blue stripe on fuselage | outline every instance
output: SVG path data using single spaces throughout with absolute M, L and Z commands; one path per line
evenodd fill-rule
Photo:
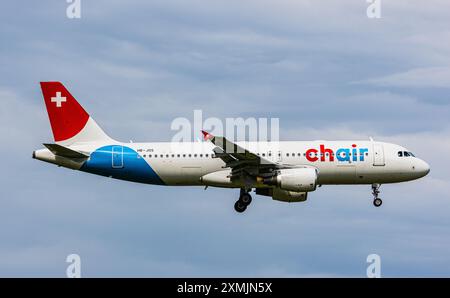
M 80 169 L 82 171 L 123 180 L 152 184 L 165 184 L 148 163 L 134 150 L 126 146 L 114 145 L 108 145 L 100 148 L 94 151 Z M 113 150 L 116 155 L 113 157 Z

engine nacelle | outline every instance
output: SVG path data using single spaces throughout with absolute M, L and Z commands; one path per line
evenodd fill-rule
M 277 188 L 257 188 L 256 190 L 256 194 L 260 195 L 269 196 L 273 198 L 273 200 L 275 200 L 285 202 L 302 202 L 307 200 L 308 193 L 306 192 L 296 192 L 285 190 L 284 190 Z
M 316 190 L 317 174 L 317 170 L 314 168 L 296 168 L 294 169 L 281 169 L 278 175 L 273 177 L 264 179 L 264 184 L 275 186 L 283 190 L 291 191 L 296 192 L 307 192 Z

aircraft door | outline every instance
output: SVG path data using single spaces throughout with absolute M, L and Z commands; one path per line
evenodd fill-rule
M 112 149 L 112 168 L 122 168 L 124 167 L 123 158 L 123 146 L 113 146 Z
M 373 165 L 376 166 L 385 166 L 384 148 L 382 144 L 373 143 Z

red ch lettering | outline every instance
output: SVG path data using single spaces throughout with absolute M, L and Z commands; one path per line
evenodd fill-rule
M 306 159 L 311 162 L 314 162 L 318 160 L 317 154 L 318 152 L 318 150 L 314 149 L 310 149 L 306 151 Z M 314 153 L 314 157 L 313 155 Z
M 330 162 L 334 161 L 334 153 L 332 149 L 327 148 L 326 149 L 324 145 L 320 145 L 321 161 L 324 162 L 326 158 L 325 156 L 327 152 L 328 153 L 329 159 Z

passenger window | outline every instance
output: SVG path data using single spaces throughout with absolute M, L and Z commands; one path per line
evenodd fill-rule
M 403 157 L 403 152 L 401 151 L 399 151 L 398 154 L 399 157 Z

